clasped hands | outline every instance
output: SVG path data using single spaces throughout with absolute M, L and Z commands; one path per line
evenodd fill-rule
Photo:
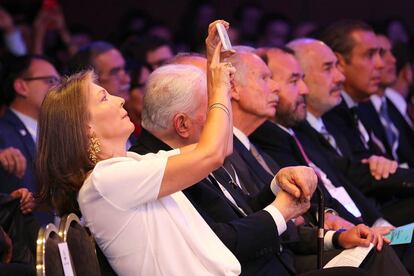
M 317 186 L 317 176 L 312 168 L 304 166 L 297 166 L 293 167 L 286 167 L 281 169 L 275 176 L 274 180 L 281 190 L 277 192 L 276 200 L 272 204 L 279 210 L 284 217 L 286 221 L 297 217 L 305 212 L 309 209 L 311 197 Z

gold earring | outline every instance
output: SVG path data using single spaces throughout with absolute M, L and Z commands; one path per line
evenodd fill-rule
M 100 146 L 100 142 L 99 140 L 94 133 L 93 133 L 89 140 L 89 146 L 88 150 L 90 162 L 91 161 L 95 166 L 98 161 L 98 159 L 97 155 L 101 150 Z

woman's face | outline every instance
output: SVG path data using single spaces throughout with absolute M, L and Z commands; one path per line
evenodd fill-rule
M 131 122 L 126 110 L 123 107 L 125 100 L 119 97 L 111 95 L 103 88 L 100 86 L 91 82 L 89 85 L 89 89 L 88 109 L 90 116 L 89 124 L 91 132 L 95 134 L 99 139 L 106 140 L 117 140 L 122 139 L 126 141 L 134 129 L 134 125 Z

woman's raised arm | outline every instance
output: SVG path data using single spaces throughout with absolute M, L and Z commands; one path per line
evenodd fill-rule
M 220 20 L 210 24 L 208 34 L 206 41 L 208 64 L 207 68 L 208 110 L 207 118 L 198 144 L 192 150 L 183 152 L 175 156 L 169 157 L 167 163 L 160 189 L 159 197 L 167 195 L 186 188 L 198 182 L 222 164 L 226 156 L 232 152 L 232 114 L 230 102 L 230 94 L 231 80 L 235 72 L 234 67 L 229 63 L 220 62 L 221 46 L 215 24 L 220 22 L 228 29 L 228 23 L 224 21 Z

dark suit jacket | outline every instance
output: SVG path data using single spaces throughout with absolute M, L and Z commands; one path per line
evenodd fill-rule
M 408 141 L 414 141 L 414 131 L 400 112 L 394 104 L 394 103 L 387 98 L 388 109 L 389 115 L 391 119 L 394 123 L 397 128 L 400 132 L 400 133 L 404 133 L 404 137 L 408 137 Z
M 383 180 L 377 181 L 370 175 L 368 167 L 361 166 L 358 161 L 363 158 L 367 158 L 374 154 L 381 155 L 380 150 L 371 141 L 368 149 L 365 148 L 360 138 L 359 130 L 355 125 L 351 112 L 343 100 L 341 103 L 322 117 L 326 127 L 330 133 L 334 136 L 338 146 L 343 155 L 353 162 L 343 163 L 339 162 L 336 164 L 340 169 L 348 178 L 352 184 L 357 186 L 364 194 L 374 196 L 383 203 L 388 202 L 392 196 L 403 197 L 412 196 L 414 188 L 414 169 L 403 169 L 399 168 L 396 173 Z
M 380 149 L 372 142 L 372 138 L 368 143 L 368 150 L 364 145 L 363 141 L 361 139 L 361 135 L 357 126 L 354 119 L 353 115 L 351 111 L 347 106 L 344 100 L 342 99 L 341 103 L 327 113 L 323 115 L 323 119 L 327 128 L 331 132 L 334 128 L 339 133 L 346 139 L 349 146 L 351 156 L 347 156 L 358 160 L 369 157 L 374 154 L 379 155 L 384 155 L 381 149 Z
M 32 137 L 20 119 L 9 109 L 7 109 L 4 115 L 0 120 L 0 149 L 11 147 L 19 149 L 26 159 L 27 165 L 25 174 L 22 179 L 20 179 L 13 175 L 7 172 L 0 166 L 0 193 L 4 193 L 8 194 L 17 189 L 23 187 L 32 192 L 38 192 L 37 185 L 34 174 L 34 166 L 36 151 L 36 147 Z M 42 224 L 46 224 L 53 221 L 54 217 L 53 212 L 42 212 L 44 211 L 34 213 L 37 220 Z
M 220 188 L 213 183 L 209 179 L 204 179 L 198 183 L 184 190 L 184 193 L 218 236 L 223 242 L 235 255 L 241 263 L 242 267 L 242 274 L 247 275 L 287 275 L 292 272 L 282 264 L 284 256 L 281 256 L 280 249 L 280 240 L 277 234 L 277 228 L 271 216 L 268 212 L 261 210 L 247 216 L 242 215 L 240 211 L 225 197 Z M 143 128 L 137 143 L 130 149 L 141 154 L 172 149 Z M 272 197 L 267 194 L 272 192 L 268 189 L 261 198 L 263 204 L 267 205 Z M 252 209 L 259 207 L 252 204 Z M 260 199 L 255 203 L 259 205 Z
M 28 188 L 30 191 L 35 192 L 37 187 L 36 187 L 33 168 L 34 167 L 35 153 L 35 144 L 29 132 L 19 118 L 9 109 L 7 109 L 4 115 L 0 120 L 0 149 L 11 147 L 19 149 L 26 159 L 27 163 L 26 173 L 22 179 L 20 179 L 13 175 L 7 172 L 0 166 L 0 193 L 10 193 L 15 190 L 22 187 Z
M 374 133 L 378 139 L 380 139 L 386 150 L 387 151 L 383 154 L 388 157 L 392 157 L 392 151 L 387 141 L 385 130 L 381 123 L 379 115 L 371 101 L 366 102 L 358 104 L 358 111 L 359 117 L 364 125 L 369 131 Z M 399 142 L 397 152 L 398 159 L 399 163 L 407 163 L 410 167 L 414 167 L 414 148 L 412 144 L 414 140 L 410 140 L 409 134 L 404 126 L 405 120 L 403 119 L 401 120 L 395 112 L 394 113 L 395 108 L 391 102 L 392 101 L 387 100 L 388 107 L 390 119 L 393 120 L 394 124 L 399 131 Z M 396 120 L 399 120 L 397 125 Z M 393 113 L 392 117 L 390 113 Z
M 361 211 L 363 220 L 368 224 L 372 224 L 377 219 L 381 216 L 375 206 L 367 200 L 367 198 L 347 181 L 340 171 L 335 168 L 332 164 L 337 161 L 328 159 L 326 149 L 333 151 L 332 155 L 334 156 L 335 150 L 331 147 L 329 143 L 308 125 L 308 130 L 303 133 L 299 133 L 296 129 L 296 135 L 300 140 L 308 157 L 321 169 L 325 172 L 334 185 L 339 186 L 343 186 Z M 250 137 L 252 141 L 260 147 L 279 163 L 283 166 L 287 166 L 308 165 L 296 143 L 292 137 L 288 133 L 272 122 L 267 121 L 256 130 Z M 325 205 L 336 210 L 342 217 L 355 224 L 361 222 L 345 209 L 336 199 L 332 198 L 320 180 L 318 186 L 323 189 L 325 198 Z
M 270 169 L 274 172 L 271 176 L 259 163 L 246 147 L 241 142 L 236 136 L 233 136 L 233 145 L 234 143 L 233 154 L 228 158 L 236 170 L 238 175 L 245 174 L 243 180 L 249 183 L 255 183 L 259 187 L 265 187 L 270 185 L 271 181 L 280 168 L 279 164 L 274 160 L 267 153 L 262 151 L 258 147 L 257 149 Z M 314 239 L 313 230 L 309 227 L 295 227 L 290 220 L 287 224 L 287 230 L 281 237 L 284 245 L 296 254 L 315 254 L 316 250 L 316 242 Z

